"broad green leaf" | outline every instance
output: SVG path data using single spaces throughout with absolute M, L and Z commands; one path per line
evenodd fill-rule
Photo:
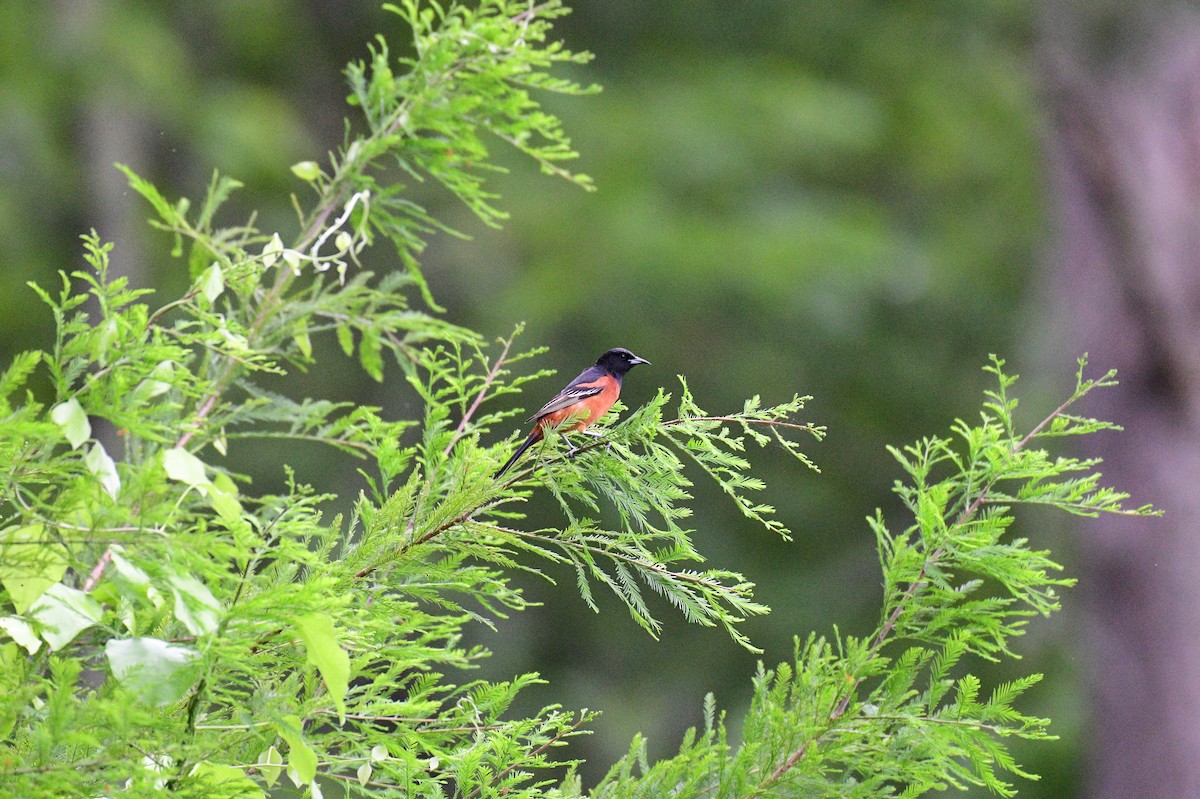
M 213 508 L 227 525 L 231 525 L 242 520 L 243 508 L 238 498 L 238 490 L 236 485 L 228 475 L 218 472 L 214 477 L 211 484 L 208 488 L 207 494 L 209 501 Z
M 263 777 L 267 787 L 272 787 L 278 779 L 279 776 L 282 771 L 283 757 L 276 747 L 272 745 L 260 755 L 257 765 Z
M 66 549 L 60 544 L 46 541 L 45 529 L 40 525 L 28 525 L 19 527 L 10 527 L 0 530 L 0 583 L 6 591 L 17 613 L 24 614 L 47 589 L 61 580 L 67 569 Z
M 105 653 L 114 677 L 126 688 L 148 705 L 165 706 L 178 700 L 187 692 L 199 675 L 199 654 L 189 647 L 169 643 L 156 638 L 143 637 L 128 639 L 110 639 L 105 646 Z
M 121 486 L 121 481 L 114 462 L 98 440 L 92 446 L 85 457 L 85 464 L 90 472 L 99 478 L 102 487 L 113 499 L 117 499 Z
M 73 397 L 68 400 L 55 406 L 51 411 L 51 418 L 63 431 L 65 436 L 73 449 L 77 449 L 91 437 L 91 429 L 89 420 L 78 400 Z
M 361 785 L 365 786 L 372 776 L 373 770 L 372 766 L 370 762 L 365 762 L 359 766 L 356 772 L 357 779 Z
M 90 352 L 93 359 L 101 363 L 108 363 L 107 354 L 116 338 L 119 331 L 119 326 L 116 318 L 110 317 L 97 327 L 92 336 Z
M 30 655 L 36 654 L 42 643 L 31 625 L 21 618 L 14 616 L 0 617 L 0 630 L 4 630 L 15 642 L 27 650 Z
M 168 392 L 172 387 L 170 382 L 174 377 L 176 366 L 174 362 L 165 360 L 157 364 L 147 377 L 134 388 L 131 398 L 134 402 L 143 402 Z
M 172 479 L 193 487 L 206 486 L 210 484 L 205 472 L 205 464 L 197 457 L 183 448 L 176 447 L 163 452 L 163 464 L 168 476 Z
M 124 581 L 140 589 L 144 595 L 146 589 L 150 584 L 150 578 L 146 572 L 128 560 L 124 555 L 124 548 L 117 544 L 109 546 L 111 563 L 114 571 Z
M 224 292 L 225 285 L 223 271 L 218 263 L 214 263 L 203 272 L 198 282 L 200 291 L 210 305 Z
M 51 651 L 59 651 L 79 634 L 99 621 L 103 612 L 101 606 L 91 597 L 82 591 L 66 586 L 61 583 L 55 583 L 32 605 L 27 615 L 41 626 L 40 634 L 50 647 Z
M 339 713 L 339 719 L 344 720 L 345 708 L 344 699 L 348 686 L 350 671 L 350 663 L 348 655 L 338 644 L 332 619 L 328 615 L 315 613 L 301 617 L 294 622 L 294 628 L 305 645 L 307 662 L 315 666 L 321 674 L 334 701 Z
M 270 267 L 275 264 L 284 248 L 282 241 L 276 232 L 264 247 L 262 254 L 262 259 L 264 266 Z
M 281 256 L 286 264 L 289 266 L 295 276 L 299 276 L 301 272 L 302 254 L 293 249 L 287 248 L 282 251 Z
M 287 773 L 292 782 L 298 787 L 302 787 L 311 783 L 315 777 L 317 764 L 317 756 L 304 740 L 301 734 L 302 724 L 299 718 L 293 715 L 284 717 L 276 727 L 280 736 L 287 742 L 289 747 Z
M 314 161 L 302 161 L 294 164 L 290 167 L 291 171 L 298 177 L 307 182 L 311 182 L 315 180 L 320 176 L 321 172 L 319 165 Z
M 209 635 L 216 630 L 224 611 L 220 603 L 203 583 L 188 575 L 173 575 L 168 579 L 175 598 L 175 614 L 193 636 Z
M 0 645 L 0 697 L 9 695 L 20 685 L 24 670 L 23 656 L 20 655 L 17 645 L 13 643 Z
M 208 246 L 206 241 L 202 239 L 194 239 L 191 243 L 190 250 L 188 254 L 188 274 L 194 279 L 198 279 L 212 263 L 217 254 Z
M 262 799 L 265 795 L 261 788 L 238 767 L 202 761 L 191 770 L 190 776 L 202 785 L 204 799 Z

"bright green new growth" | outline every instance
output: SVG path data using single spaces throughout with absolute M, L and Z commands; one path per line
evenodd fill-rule
M 747 518 L 786 538 L 791 533 L 755 495 L 747 445 L 779 446 L 810 466 L 799 445 L 823 429 L 797 420 L 805 397 L 769 408 L 753 397 L 740 412 L 714 415 L 700 409 L 682 377 L 675 401 L 665 391 L 570 456 L 554 435 L 499 483 L 490 476 L 512 449 L 513 399 L 534 378 L 511 338 L 494 345 L 441 319 L 416 263 L 428 235 L 445 228 L 408 197 L 397 177 L 442 183 L 489 225 L 504 219 L 485 187 L 488 133 L 536 159 L 546 172 L 588 185 L 560 165 L 574 155 L 557 119 L 541 110 L 528 91 L 590 92 L 545 72 L 557 63 L 586 61 L 548 38 L 561 4 L 487 0 L 472 7 L 408 3 L 391 8 L 413 28 L 413 57 L 394 62 L 383 39 L 347 76 L 367 127 L 348 138 L 326 166 L 304 161 L 292 170 L 315 191 L 292 239 L 246 224 L 216 227 L 217 210 L 238 183 L 215 176 L 200 207 L 165 200 L 152 184 L 126 170 L 189 265 L 191 290 L 162 306 L 108 273 L 108 247 L 93 234 L 83 240 L 89 269 L 71 273 L 55 291 L 35 287 L 58 325 L 53 348 L 17 355 L 0 379 L 0 786 L 5 795 L 260 797 L 285 780 L 316 795 L 504 797 L 580 795 L 562 749 L 593 717 L 551 706 L 531 718 L 512 718 L 507 709 L 533 673 L 500 683 L 461 679 L 485 652 L 459 644 L 465 623 L 494 623 L 526 605 L 507 573 L 537 569 L 538 558 L 573 566 L 585 601 L 599 588 L 610 590 L 651 635 L 664 603 L 752 648 L 737 623 L 764 611 L 742 574 L 704 566 L 690 539 L 690 473 L 714 480 Z M 1005 736 L 1045 737 L 1047 721 L 1023 716 L 1012 704 L 1037 676 L 984 690 L 957 665 L 968 654 L 1003 660 L 1029 616 L 1057 609 L 1055 563 L 1006 533 L 1016 504 L 1043 503 L 1077 513 L 1124 512 L 1122 495 L 1099 486 L 1090 461 L 1051 457 L 1036 447 L 1054 436 L 1086 434 L 1108 426 L 1064 413 L 1069 405 L 1112 379 L 1080 380 L 1074 396 L 1027 435 L 1016 431 L 1009 378 L 995 361 L 998 384 L 978 425 L 956 424 L 955 439 L 927 439 L 896 454 L 911 480 L 896 487 L 917 521 L 898 535 L 874 517 L 886 593 L 879 628 L 865 639 L 807 637 L 792 663 L 760 671 L 741 744 L 733 744 L 710 698 L 705 731 L 689 735 L 677 757 L 649 765 L 639 741 L 593 793 L 598 796 L 915 796 L 931 788 L 979 783 L 1006 794 L 1003 772 L 1022 774 L 1003 746 Z M 422 419 L 387 421 L 377 409 L 310 399 L 300 402 L 264 389 L 261 378 L 314 364 L 312 336 L 328 332 L 377 380 L 393 362 L 423 405 Z M 225 451 L 265 437 L 325 444 L 359 460 L 365 487 L 346 518 L 324 515 L 333 497 L 290 477 L 282 494 L 263 494 L 226 466 Z M 380 236 L 391 241 L 405 268 L 377 276 L 362 270 L 357 255 Z M 530 530 L 521 508 L 538 493 L 559 504 L 562 526 Z
M 1111 371 L 1098 380 L 1085 379 L 1082 359 L 1073 396 L 1027 433 L 1020 433 L 1012 418 L 1018 402 L 1007 393 L 1016 379 L 1002 372 L 1003 362 L 995 358 L 988 368 L 1000 385 L 988 394 L 978 425 L 956 421 L 952 438 L 927 438 L 894 454 L 911 480 L 895 486 L 916 521 L 901 533 L 890 532 L 880 514 L 868 520 L 877 538 L 885 589 L 884 608 L 876 631 L 865 638 L 812 636 L 797 644 L 794 661 L 756 675 L 754 700 L 744 723 L 742 744 L 733 747 L 709 700 L 705 731 L 689 735 L 677 757 L 648 766 L 640 740 L 594 792 L 593 796 L 667 795 L 677 784 L 689 786 L 679 796 L 915 797 L 931 790 L 981 785 L 1004 797 L 1017 793 L 1002 773 L 1037 779 L 1015 763 L 1004 744 L 1004 738 L 1047 739 L 1049 720 L 1022 714 L 1013 703 L 1042 676 L 1029 674 L 984 693 L 979 679 L 956 668 L 965 655 L 995 660 L 1015 657 L 1008 646 L 1030 618 L 1059 609 L 1056 589 L 1074 582 L 1053 575 L 1061 569 L 1042 551 L 1031 550 L 1026 539 L 1007 538 L 1013 505 L 1036 502 L 1091 517 L 1099 513 L 1152 514 L 1151 508 L 1125 509 L 1125 495 L 1099 486 L 1093 460 L 1051 456 L 1034 445 L 1055 437 L 1118 429 L 1110 424 L 1065 413 L 1092 390 L 1115 385 Z

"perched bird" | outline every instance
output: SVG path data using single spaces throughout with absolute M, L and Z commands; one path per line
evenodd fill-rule
M 637 364 L 650 364 L 625 348 L 613 348 L 601 355 L 595 363 L 581 373 L 527 421 L 535 423 L 527 438 L 495 475 L 494 479 L 503 475 L 529 447 L 544 437 L 544 430 L 548 427 L 553 428 L 569 420 L 575 422 L 562 432 L 582 431 L 602 417 L 619 397 L 623 376 Z

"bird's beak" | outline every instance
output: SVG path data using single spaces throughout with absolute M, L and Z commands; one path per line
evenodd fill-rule
M 649 361 L 640 357 L 635 355 L 633 359 L 629 362 L 631 366 L 640 364 L 651 365 Z

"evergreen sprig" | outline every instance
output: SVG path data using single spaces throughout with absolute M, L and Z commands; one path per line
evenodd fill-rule
M 746 518 L 787 539 L 792 533 L 757 496 L 749 445 L 778 447 L 811 468 L 802 446 L 824 430 L 799 419 L 806 397 L 767 407 L 755 396 L 740 411 L 713 415 L 700 408 L 682 377 L 675 412 L 665 390 L 617 424 L 618 407 L 601 423 L 602 437 L 571 447 L 554 433 L 501 482 L 491 474 L 512 448 L 513 399 L 547 371 L 527 364 L 541 350 L 515 350 L 515 335 L 494 344 L 441 318 L 417 263 L 428 234 L 446 229 L 408 195 L 399 179 L 435 180 L 491 225 L 504 219 L 483 179 L 491 172 L 489 136 L 518 148 L 552 174 L 589 185 L 561 165 L 574 154 L 558 120 L 538 107 L 532 91 L 590 92 L 549 72 L 556 64 L 586 61 L 549 38 L 562 4 L 488 0 L 471 5 L 409 2 L 389 7 L 412 27 L 411 54 L 394 60 L 384 39 L 346 73 L 364 124 L 327 160 L 292 167 L 315 194 L 292 235 L 217 220 L 237 181 L 215 174 L 201 202 L 168 201 L 150 181 L 124 170 L 189 268 L 190 288 L 164 305 L 108 270 L 109 245 L 92 232 L 82 241 L 85 267 L 64 275 L 55 290 L 34 287 L 57 323 L 52 347 L 18 355 L 0 376 L 0 786 L 19 797 L 106 796 L 262 797 L 286 779 L 308 795 L 531 797 L 580 795 L 581 785 L 560 751 L 594 716 L 550 706 L 524 719 L 510 711 L 535 673 L 496 682 L 463 677 L 488 652 L 461 644 L 465 623 L 496 624 L 528 603 L 509 575 L 550 562 L 572 566 L 585 601 L 605 587 L 652 636 L 665 607 L 753 648 L 738 624 L 766 610 L 743 575 L 704 564 L 692 542 L 691 471 L 714 481 Z M 1007 793 L 1001 773 L 1022 773 L 1002 746 L 1007 736 L 1044 737 L 1046 721 L 1021 714 L 1012 704 L 1037 678 L 1025 676 L 986 692 L 960 665 L 966 655 L 1003 659 L 1030 616 L 1055 610 L 1061 579 L 1048 555 L 1006 535 L 1013 505 L 1042 503 L 1083 515 L 1125 511 L 1125 495 L 1100 486 L 1091 461 L 1046 455 L 1036 444 L 1109 427 L 1065 411 L 1110 378 L 1079 380 L 1074 397 L 1018 439 L 1009 379 L 995 361 L 1000 387 L 989 395 L 981 422 L 895 452 L 911 481 L 896 488 L 916 520 L 898 535 L 874 518 L 886 591 L 880 626 L 872 637 L 806 638 L 791 663 L 759 671 L 741 745 L 733 746 L 710 698 L 704 731 L 689 734 L 678 757 L 650 765 L 640 739 L 594 793 L 599 796 L 874 796 L 977 783 Z M 284 464 L 282 490 L 261 491 L 231 468 L 226 452 L 261 439 L 286 439 L 334 448 L 359 464 L 364 488 L 344 515 L 328 516 L 334 496 L 298 482 Z M 387 420 L 379 409 L 286 395 L 287 375 L 314 365 L 313 336 L 329 335 L 377 381 L 394 362 L 423 409 L 417 419 Z M 392 242 L 404 268 L 375 276 L 361 268 L 358 255 L 380 237 Z M 524 510 L 540 496 L 561 511 L 560 525 L 530 526 Z
M 686 796 L 912 797 L 932 791 L 979 785 L 1005 797 L 1017 793 L 1005 775 L 1037 779 L 1016 763 L 1006 746 L 1007 738 L 1047 739 L 1049 720 L 1024 714 L 1014 704 L 1042 675 L 1026 675 L 984 691 L 979 678 L 964 670 L 964 657 L 973 656 L 994 660 L 1016 657 L 1009 645 L 1032 617 L 1059 609 L 1058 589 L 1073 584 L 1046 552 L 1031 548 L 1026 538 L 1011 538 L 1012 505 L 1028 501 L 1079 514 L 1154 514 L 1150 506 L 1128 507 L 1126 494 L 1100 485 L 1095 460 L 1050 455 L 1036 445 L 1061 436 L 1119 429 L 1109 423 L 1066 413 L 1094 389 L 1115 386 L 1114 373 L 1086 379 L 1081 359 L 1074 393 L 1028 432 L 1019 434 L 1014 415 L 1018 401 L 1008 393 L 1016 378 L 1003 372 L 1003 361 L 995 358 L 986 369 L 997 377 L 998 387 L 988 392 L 978 424 L 955 421 L 951 436 L 927 438 L 892 452 L 909 478 L 894 487 L 914 519 L 902 532 L 892 532 L 879 512 L 867 520 L 878 545 L 885 592 L 881 620 L 872 635 L 798 638 L 793 661 L 758 673 L 739 746 L 730 743 L 723 716 L 714 720 L 711 697 L 706 706 L 706 729 L 689 732 L 678 755 L 650 766 L 641 740 L 590 795 L 596 797 L 665 795 L 684 785 Z M 582 795 L 570 783 L 561 796 Z

